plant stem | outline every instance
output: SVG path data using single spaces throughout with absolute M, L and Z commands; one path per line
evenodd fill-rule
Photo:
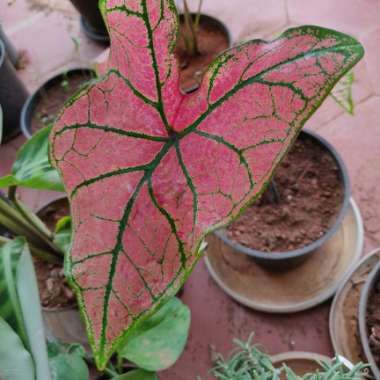
M 11 202 L 12 200 L 12 202 L 16 200 L 16 196 L 17 186 L 10 186 L 8 190 L 8 197 Z
M 7 229 L 11 231 L 14 235 L 21 236 L 25 236 L 29 243 L 30 243 L 40 250 L 47 250 L 51 251 L 53 255 L 60 256 L 62 255 L 61 251 L 54 245 L 50 238 L 45 235 L 39 228 L 32 224 L 31 224 L 30 220 L 25 220 L 25 217 L 16 209 L 9 204 L 2 198 L 0 198 L 0 225 L 2 225 Z
M 199 54 L 198 47 L 197 36 L 197 32 L 194 21 L 189 8 L 187 0 L 183 0 L 184 2 L 184 15 L 186 30 L 188 35 L 183 35 L 184 40 L 185 38 L 185 43 L 187 51 L 188 56 L 194 56 L 198 54 Z

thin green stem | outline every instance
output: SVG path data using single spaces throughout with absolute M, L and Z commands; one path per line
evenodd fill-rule
M 8 190 L 8 197 L 11 202 L 15 201 L 16 199 L 17 186 L 10 186 Z

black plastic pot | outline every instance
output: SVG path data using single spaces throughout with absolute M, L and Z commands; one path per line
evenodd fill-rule
M 219 54 L 221 54 L 225 51 L 231 48 L 232 48 L 233 44 L 231 35 L 230 31 L 224 23 L 217 19 L 212 16 L 205 14 L 201 14 L 200 17 L 200 25 L 208 25 L 215 29 L 220 31 L 220 33 L 225 35 L 228 41 L 228 45 L 229 45 L 228 49 L 225 50 L 220 52 Z M 189 94 L 195 92 L 199 87 L 198 83 L 195 85 L 190 87 L 182 90 L 187 94 Z M 183 23 L 185 19 L 184 14 L 180 13 L 179 18 L 180 23 Z M 192 18 L 194 19 L 197 15 L 196 13 L 191 13 Z
M 20 129 L 19 120 L 22 107 L 28 96 L 28 91 L 22 82 L 19 78 L 15 69 L 9 60 L 6 53 L 5 47 L 2 41 L 0 39 L 0 103 L 3 113 L 3 142 L 7 141 L 19 133 Z
M 32 128 L 32 121 L 36 108 L 48 89 L 55 86 L 60 86 L 63 80 L 67 79 L 71 75 L 81 73 L 93 76 L 95 77 L 96 75 L 95 71 L 91 69 L 87 68 L 75 68 L 59 74 L 51 78 L 47 81 L 34 92 L 25 102 L 22 108 L 20 119 L 20 123 L 21 129 L 25 137 L 29 139 L 31 138 L 33 133 Z
M 291 269 L 300 264 L 321 247 L 335 234 L 341 225 L 349 208 L 351 193 L 350 181 L 346 167 L 340 156 L 332 145 L 323 138 L 311 131 L 302 131 L 299 138 L 307 138 L 312 139 L 315 143 L 324 147 L 331 155 L 335 161 L 339 170 L 339 175 L 344 191 L 344 199 L 334 224 L 322 237 L 310 244 L 300 249 L 286 252 L 264 252 L 248 248 L 228 238 L 223 230 L 216 231 L 215 234 L 221 241 L 238 254 L 244 254 L 252 257 L 255 261 L 266 269 L 272 271 L 282 271 Z
M 84 33 L 91 39 L 97 42 L 105 44 L 109 44 L 109 35 L 103 19 L 98 6 L 98 1 L 92 0 L 71 0 L 72 3 L 81 15 L 81 23 Z
M 0 40 L 2 40 L 5 46 L 5 48 L 8 58 L 15 67 L 17 67 L 19 57 L 18 53 L 16 49 L 8 38 L 0 24 Z
M 371 367 L 372 372 L 376 379 L 380 380 L 380 370 L 375 360 L 370 347 L 369 339 L 368 335 L 367 322 L 366 318 L 369 299 L 372 293 L 373 288 L 380 279 L 380 262 L 379 261 L 367 278 L 365 285 L 362 290 L 361 295 L 359 307 L 359 329 L 362 346 L 365 355 Z

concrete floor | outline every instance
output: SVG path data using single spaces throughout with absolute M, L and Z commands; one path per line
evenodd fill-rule
M 356 107 L 355 116 L 349 116 L 329 98 L 307 125 L 327 138 L 339 151 L 347 164 L 353 186 L 353 194 L 361 210 L 365 225 L 365 253 L 380 245 L 380 166 L 380 71 L 378 67 L 380 60 L 380 0 L 224 0 L 204 0 L 204 11 L 217 17 L 227 24 L 235 41 L 255 37 L 270 37 L 277 34 L 287 27 L 302 24 L 314 24 L 332 28 L 354 35 L 365 45 L 366 57 L 355 69 L 354 98 Z M 291 350 L 303 350 L 333 355 L 328 330 L 329 302 L 308 312 L 284 316 L 267 315 L 251 311 L 230 300 L 213 282 L 201 261 L 187 285 L 183 298 L 192 309 L 192 324 L 190 338 L 186 351 L 176 366 L 160 376 L 164 380 L 182 380 L 195 379 L 198 374 L 205 380 L 211 377 L 207 373 L 210 363 L 209 346 L 214 345 L 224 354 L 232 348 L 232 338 L 246 339 L 252 331 L 256 331 L 256 341 L 265 346 L 270 354 Z M 80 31 L 77 14 L 67 0 L 1 0 L 0 5 L 0 22 L 17 48 L 24 51 L 29 63 L 19 73 L 31 91 L 54 73 L 68 67 L 85 66 L 101 53 L 102 47 L 89 41 Z M 0 148 L 0 175 L 8 173 L 18 148 L 24 141 L 22 136 Z M 22 197 L 30 206 L 35 207 L 53 195 L 47 193 L 24 191 Z M 76 49 L 73 38 L 80 40 L 79 49 Z M 196 0 L 190 2 L 195 6 Z

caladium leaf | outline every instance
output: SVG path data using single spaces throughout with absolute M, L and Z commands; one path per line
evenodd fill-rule
M 67 259 L 66 271 L 76 290 L 98 366 L 103 369 L 111 354 L 132 329 L 177 291 L 186 279 L 200 256 L 199 248 L 206 234 L 230 222 L 261 193 L 307 119 L 312 115 L 339 79 L 363 57 L 363 47 L 351 37 L 331 30 L 310 26 L 291 29 L 272 42 L 255 40 L 234 48 L 219 56 L 207 70 L 199 90 L 189 95 L 182 94 L 179 87 L 179 73 L 174 53 L 177 31 L 177 14 L 173 0 L 101 0 L 100 5 L 111 36 L 111 49 L 104 76 L 79 93 L 66 105 L 51 134 L 51 160 L 61 174 L 70 200 L 73 222 L 73 238 L 71 254 Z

